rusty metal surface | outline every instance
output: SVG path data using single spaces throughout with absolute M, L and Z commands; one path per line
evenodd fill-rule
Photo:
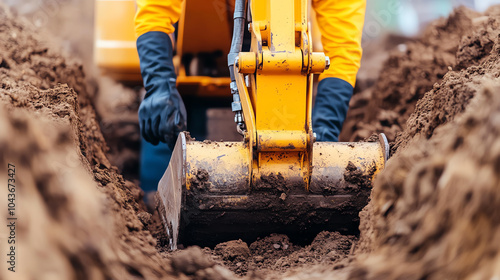
M 186 174 L 186 138 L 184 133 L 180 133 L 177 140 L 169 165 L 158 185 L 158 192 L 156 198 L 157 199 L 158 211 L 165 227 L 166 232 L 169 237 L 170 247 L 171 250 L 175 250 L 178 242 L 178 234 L 180 225 L 180 221 L 183 190 L 185 188 Z
M 366 143 L 368 142 L 352 143 L 319 142 L 314 144 L 313 149 L 313 165 L 310 188 L 311 193 L 327 194 L 330 193 L 348 193 L 350 189 L 344 190 L 346 166 L 351 162 L 357 169 L 360 176 L 365 176 L 367 180 L 371 181 L 385 166 L 385 148 L 380 142 Z
M 163 215 L 173 243 L 177 242 L 187 245 L 196 244 L 204 246 L 210 246 L 222 241 L 240 238 L 247 241 L 275 232 L 288 234 L 293 238 L 301 240 L 311 238 L 321 230 L 341 231 L 347 233 L 356 233 L 359 222 L 358 212 L 367 204 L 373 178 L 385 165 L 385 146 L 383 142 L 367 143 L 314 143 L 314 163 L 309 190 L 302 178 L 302 167 L 297 163 L 286 166 L 287 160 L 278 159 L 284 166 L 274 173 L 271 166 L 265 170 L 251 163 L 247 154 L 249 150 L 244 142 L 201 142 L 191 141 L 183 142 L 182 133 L 173 154 L 171 163 L 159 186 L 161 201 L 164 205 Z
M 262 131 L 262 130 L 258 132 L 257 143 L 257 151 L 261 152 L 276 151 L 282 152 L 283 151 L 306 151 L 307 147 L 307 134 L 302 131 L 287 130 L 277 131 Z
M 205 193 L 188 193 L 186 203 L 186 210 L 183 214 L 183 226 L 180 233 L 180 243 L 187 245 L 213 246 L 218 243 L 229 240 L 241 239 L 247 242 L 252 242 L 261 237 L 274 233 L 285 233 L 298 242 L 309 241 L 322 230 L 337 231 L 352 234 L 357 233 L 359 224 L 359 212 L 366 204 L 369 194 L 369 187 L 351 195 L 337 195 L 327 196 L 306 194 L 286 195 L 264 191 L 255 191 L 246 195 L 236 196 L 203 194 Z
M 242 194 L 249 191 L 251 169 L 249 151 L 248 146 L 243 142 L 224 142 L 206 141 L 202 142 L 194 141 L 188 141 L 186 145 L 185 157 L 186 175 L 186 189 L 190 190 L 207 191 L 216 194 Z

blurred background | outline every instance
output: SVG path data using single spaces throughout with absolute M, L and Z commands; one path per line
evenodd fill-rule
M 376 38 L 388 32 L 409 36 L 417 35 L 420 30 L 433 20 L 441 17 L 445 17 L 450 14 L 454 7 L 463 6 L 480 11 L 484 11 L 490 6 L 494 4 L 500 3 L 500 0 L 398 0 L 387 1 L 379 0 L 371 0 L 367 2 L 367 11 L 365 25 L 364 40 Z
M 453 8 L 462 5 L 478 11 L 482 12 L 492 5 L 499 4 L 500 0 L 368 0 L 364 36 L 364 41 L 376 39 L 387 33 L 393 33 L 408 36 L 415 36 L 427 24 L 437 18 L 449 15 Z M 86 23 L 91 26 L 93 22 L 94 1 L 90 0 L 1 0 L 13 8 L 18 14 L 26 16 L 34 26 L 46 28 L 62 39 L 82 38 L 82 40 L 71 40 L 64 45 L 74 51 L 87 54 L 92 48 L 92 42 L 84 39 L 92 37 L 93 28 L 85 28 Z M 71 22 L 80 24 L 76 33 Z M 63 21 L 67 24 L 59 24 Z

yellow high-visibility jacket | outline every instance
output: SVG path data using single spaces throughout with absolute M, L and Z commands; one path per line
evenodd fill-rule
M 325 54 L 330 57 L 331 63 L 331 67 L 320 75 L 320 79 L 331 77 L 339 78 L 349 83 L 354 87 L 358 70 L 360 66 L 360 62 L 362 54 L 361 41 L 362 32 L 366 7 L 366 0 L 312 0 L 312 6 L 315 10 L 318 23 L 322 36 L 322 42 Z M 179 20 L 181 9 L 182 0 L 136 0 L 138 8 L 135 19 L 135 27 L 137 37 L 149 31 L 160 31 L 169 34 L 174 32 L 173 24 Z

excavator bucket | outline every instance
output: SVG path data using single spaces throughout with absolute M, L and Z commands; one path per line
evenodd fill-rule
M 342 143 L 317 142 L 312 126 L 313 75 L 321 73 L 330 66 L 330 60 L 323 52 L 312 52 L 311 28 L 308 23 L 308 0 L 235 0 L 233 38 L 228 57 L 228 63 L 231 81 L 230 87 L 233 100 L 232 107 L 238 132 L 244 137 L 242 142 L 200 142 L 192 140 L 184 132 L 179 135 L 168 167 L 158 186 L 158 206 L 172 249 L 179 243 L 186 245 L 194 244 L 210 246 L 222 241 L 240 238 L 249 241 L 271 233 L 284 233 L 296 240 L 306 241 L 322 230 L 356 233 L 359 222 L 358 212 L 366 205 L 374 176 L 384 168 L 389 148 L 385 136 L 381 134 L 378 142 Z M 252 38 L 249 51 L 242 53 L 243 31 L 247 26 Z M 248 26 L 245 18 L 246 14 L 250 15 Z
M 304 183 L 300 175 L 300 166 L 282 159 L 282 167 L 278 173 L 262 174 L 258 177 L 252 176 L 252 163 L 247 142 L 202 142 L 190 140 L 188 135 L 180 133 L 169 166 L 159 184 L 157 199 L 159 207 L 159 212 L 170 240 L 171 249 L 175 249 L 177 244 L 196 244 L 209 246 L 232 239 L 254 240 L 258 237 L 277 232 L 300 238 L 308 239 L 322 230 L 338 231 L 355 233 L 359 224 L 359 211 L 366 205 L 371 189 L 371 180 L 384 167 L 389 147 L 385 136 L 381 134 L 378 142 L 340 143 L 318 142 L 313 145 L 313 168 L 309 189 L 304 189 Z

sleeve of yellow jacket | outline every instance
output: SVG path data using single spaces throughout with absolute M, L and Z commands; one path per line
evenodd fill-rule
M 160 31 L 169 34 L 175 31 L 173 24 L 179 20 L 182 4 L 182 0 L 136 0 L 137 6 L 137 11 L 135 17 L 135 32 L 137 37 L 138 37 L 145 33 L 152 31 Z
M 312 5 L 316 13 L 317 20 L 321 33 L 321 37 L 325 55 L 331 58 L 331 67 L 320 75 L 320 80 L 327 77 L 333 77 L 341 79 L 349 83 L 354 87 L 356 80 L 356 76 L 360 66 L 360 62 L 362 54 L 361 41 L 363 27 L 366 7 L 366 0 L 312 0 Z

